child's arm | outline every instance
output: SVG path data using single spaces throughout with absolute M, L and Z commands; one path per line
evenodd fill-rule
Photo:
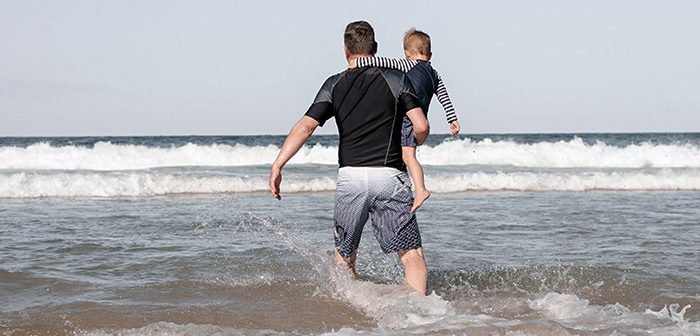
M 371 66 L 387 68 L 399 70 L 405 72 L 410 71 L 418 62 L 414 60 L 402 59 L 397 59 L 385 57 L 360 57 L 356 59 L 357 67 L 364 67 Z
M 449 95 L 440 75 L 436 70 L 436 74 L 438 78 L 438 83 L 436 91 L 436 95 L 438 100 L 442 106 L 445 111 L 446 118 L 448 123 L 451 124 L 457 121 L 457 117 L 452 103 L 450 99 Z

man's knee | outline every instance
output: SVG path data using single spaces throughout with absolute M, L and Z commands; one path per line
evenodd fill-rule
M 417 248 L 408 250 L 402 250 L 398 252 L 399 257 L 404 266 L 408 266 L 419 267 L 419 266 L 426 267 L 422 250 L 421 246 Z

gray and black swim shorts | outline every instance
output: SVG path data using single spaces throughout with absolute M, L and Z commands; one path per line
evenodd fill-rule
M 352 255 L 358 248 L 365 223 L 370 219 L 375 236 L 384 252 L 389 253 L 421 247 L 421 239 L 415 214 L 410 211 L 413 201 L 413 195 L 408 174 L 394 168 L 384 167 L 342 167 L 339 171 L 337 183 L 335 213 L 335 245 L 341 255 L 346 258 Z

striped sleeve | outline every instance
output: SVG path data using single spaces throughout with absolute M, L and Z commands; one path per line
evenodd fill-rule
M 398 59 L 386 57 L 360 57 L 356 59 L 357 67 L 366 67 L 370 66 L 386 68 L 399 70 L 403 72 L 407 72 L 411 70 L 418 62 L 414 60 L 402 59 Z
M 444 110 L 448 124 L 452 122 L 458 120 L 452 103 L 446 88 L 442 79 L 436 69 L 435 72 L 438 78 L 438 83 L 436 93 L 437 98 Z

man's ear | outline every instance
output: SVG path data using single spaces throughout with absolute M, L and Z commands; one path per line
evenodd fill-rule
M 350 55 L 351 55 L 347 47 L 347 46 L 344 45 L 344 52 L 346 60 L 349 59 Z

